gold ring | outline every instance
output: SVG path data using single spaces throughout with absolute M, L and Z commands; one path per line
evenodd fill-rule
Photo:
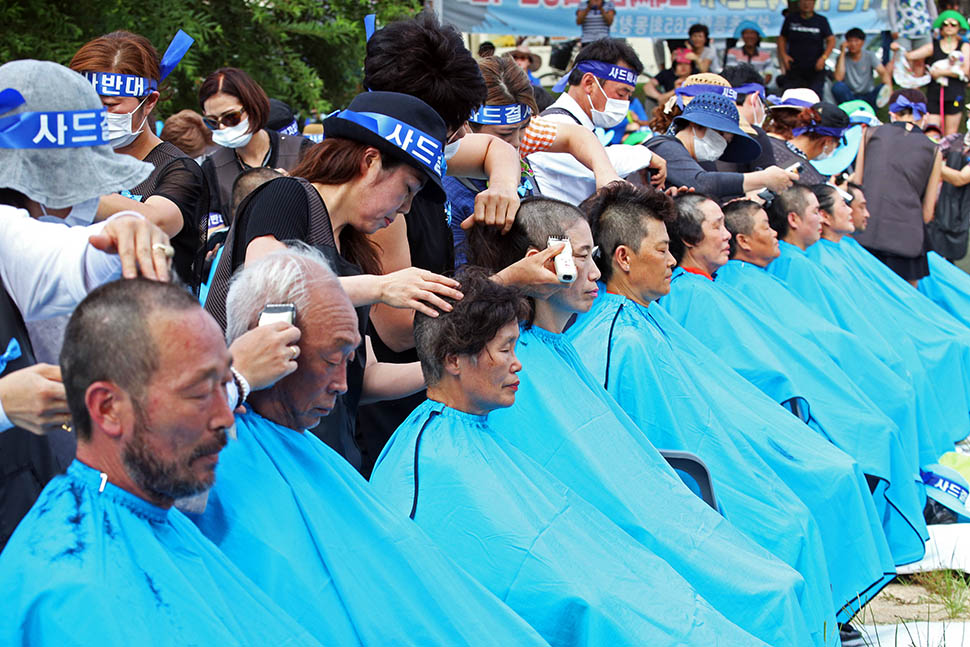
M 152 245 L 153 251 L 160 251 L 168 258 L 173 258 L 175 253 L 174 247 L 170 245 L 163 243 L 157 243 Z
M 298 356 L 299 355 L 299 351 L 298 347 L 294 346 L 290 346 L 289 348 L 290 348 L 292 356 L 291 355 L 291 360 L 295 360 Z

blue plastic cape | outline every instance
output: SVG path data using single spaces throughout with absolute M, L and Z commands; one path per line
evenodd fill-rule
M 732 368 L 778 403 L 790 406 L 813 429 L 856 460 L 865 474 L 882 482 L 874 493 L 878 517 L 871 517 L 872 529 L 878 540 L 880 520 L 894 560 L 880 561 L 879 553 L 872 557 L 886 570 L 921 559 L 928 536 L 922 512 L 925 504 L 925 492 L 919 474 L 915 419 L 904 420 L 907 426 L 902 430 L 875 405 L 833 361 L 810 340 L 788 330 L 782 330 L 770 323 L 770 317 L 741 293 L 726 285 L 716 285 L 711 279 L 676 268 L 673 274 L 670 293 L 658 302 L 676 321 Z
M 348 463 L 313 435 L 284 428 L 252 412 L 235 417 L 238 439 L 223 450 L 217 476 L 205 513 L 194 521 L 256 583 L 321 641 L 335 645 L 446 645 L 545 644 L 527 624 L 448 559 L 405 514 L 390 512 L 373 494 L 366 481 Z
M 855 555 L 873 555 L 870 517 L 875 506 L 858 463 L 807 428 L 804 424 L 733 371 L 671 319 L 659 306 L 644 307 L 617 294 L 601 293 L 588 314 L 582 315 L 567 333 L 585 363 L 657 448 L 692 451 L 707 463 L 727 518 L 739 529 L 800 572 L 823 606 L 844 621 L 887 581 L 878 563 L 856 561 Z
M 825 617 L 814 617 L 807 623 L 798 601 L 805 589 L 801 576 L 745 536 L 685 486 L 676 473 L 619 406 L 587 370 L 565 336 L 535 327 L 522 329 L 515 352 L 523 367 L 514 406 L 490 413 L 489 427 L 573 490 L 677 571 L 696 591 L 732 622 L 773 646 L 803 645 L 809 626 L 821 627 Z
M 162 509 L 108 482 L 100 493 L 101 473 L 75 460 L 64 475 L 56 477 L 47 485 L 0 555 L 0 590 L 4 591 L 0 625 L 0 644 L 39 647 L 71 645 L 97 645 L 101 647 L 213 645 L 284 646 L 320 645 L 279 606 L 255 585 L 177 509 Z
M 921 356 L 933 367 L 932 375 L 937 386 L 949 384 L 943 401 L 963 414 L 964 425 L 962 429 L 951 429 L 950 442 L 958 442 L 967 436 L 966 424 L 970 413 L 970 330 L 944 311 L 902 279 L 850 237 L 845 237 L 840 244 L 824 239 L 809 248 L 806 257 L 816 262 L 837 282 L 841 283 L 874 322 L 884 322 L 891 324 L 899 335 L 905 335 L 913 342 Z
M 918 285 L 919 291 L 958 320 L 965 325 L 970 326 L 970 275 L 952 263 L 933 251 L 927 253 L 930 274 L 919 281 Z
M 924 401 L 930 437 L 920 436 L 920 464 L 925 465 L 932 464 L 941 453 L 952 449 L 951 433 L 965 435 L 970 431 L 966 403 L 966 394 L 959 375 L 953 375 L 953 362 L 935 352 L 921 351 L 911 333 L 896 320 L 894 312 L 886 313 L 885 304 L 881 302 L 875 309 L 866 294 L 855 294 L 846 283 L 837 280 L 818 263 L 810 259 L 804 251 L 783 241 L 779 241 L 780 256 L 767 266 L 767 271 L 779 278 L 815 312 L 851 332 L 867 343 L 884 347 L 899 355 L 914 378 L 914 388 L 919 389 L 926 385 Z
M 691 646 L 764 644 L 719 615 L 669 564 L 652 554 L 583 499 L 491 430 L 486 417 L 463 413 L 429 399 L 417 407 L 392 436 L 378 460 L 370 481 L 375 491 L 396 512 L 408 514 L 462 566 L 523 617 L 556 647 L 670 645 Z
M 934 460 L 938 453 L 934 437 L 940 435 L 935 426 L 941 418 L 940 407 L 921 364 L 917 360 L 913 367 L 917 373 L 911 372 L 901 357 L 884 343 L 878 334 L 857 335 L 840 327 L 837 322 L 825 318 L 788 287 L 787 283 L 758 266 L 733 259 L 719 270 L 715 278 L 716 284 L 729 286 L 759 306 L 763 317 L 774 322 L 783 329 L 810 339 L 848 374 L 859 387 L 897 423 L 915 415 L 917 449 L 921 464 L 928 464 L 923 458 Z M 828 277 L 822 276 L 823 281 L 831 282 Z M 835 292 L 842 291 L 835 285 Z

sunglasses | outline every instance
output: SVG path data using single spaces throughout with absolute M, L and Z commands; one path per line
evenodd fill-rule
M 947 20 L 942 23 L 943 26 L 954 27 L 959 27 L 959 23 L 955 21 L 949 20 Z
M 240 108 L 235 110 L 229 111 L 217 117 L 208 116 L 204 116 L 203 120 L 207 127 L 213 130 L 218 130 L 221 126 L 230 127 L 237 126 L 242 120 L 244 109 Z

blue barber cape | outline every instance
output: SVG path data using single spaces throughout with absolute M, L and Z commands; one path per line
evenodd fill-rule
M 471 415 L 428 400 L 417 407 L 392 436 L 375 465 L 370 481 L 375 491 L 394 511 L 409 515 L 461 565 L 523 617 L 554 646 L 731 645 L 764 645 L 720 615 L 672 567 L 649 551 L 549 473 L 509 444 L 491 429 L 486 416 Z M 523 425 L 520 433 L 532 431 Z
M 931 363 L 933 379 L 949 385 L 944 402 L 963 413 L 964 423 L 962 428 L 950 429 L 949 441 L 956 442 L 968 436 L 966 425 L 970 418 L 970 330 L 965 327 L 902 279 L 850 237 L 845 237 L 840 244 L 823 239 L 808 249 L 806 256 L 816 263 L 860 303 L 871 320 L 892 325 L 897 335 L 909 337 L 922 358 Z
M 402 513 L 391 512 L 375 497 L 366 481 L 342 458 L 312 434 L 287 429 L 251 412 L 236 417 L 237 438 L 221 453 L 216 482 L 203 515 L 192 519 L 223 551 L 267 593 L 325 643 L 337 645 L 446 645 L 545 644 L 528 625 L 455 565 Z
M 821 630 L 824 615 L 807 620 L 798 602 L 805 585 L 800 575 L 742 534 L 687 487 L 635 424 L 587 370 L 566 337 L 535 326 L 522 329 L 515 352 L 523 367 L 514 406 L 494 411 L 488 417 L 490 429 L 551 473 L 676 570 L 694 589 L 732 622 L 774 646 L 805 644 L 804 637 L 811 635 L 808 626 Z
M 919 372 L 916 376 L 908 370 L 901 357 L 884 343 L 880 343 L 881 336 L 872 334 L 859 336 L 822 317 L 788 287 L 787 283 L 760 267 L 746 262 L 731 260 L 717 272 L 714 283 L 732 288 L 760 307 L 761 316 L 786 330 L 814 341 L 815 347 L 824 352 L 895 422 L 915 419 L 915 437 L 920 464 L 928 465 L 921 458 L 938 456 L 933 435 L 940 436 L 935 425 L 940 421 L 939 403 L 919 361 L 913 368 Z
M 854 293 L 847 284 L 837 280 L 817 262 L 810 259 L 804 251 L 783 241 L 779 241 L 780 256 L 767 266 L 767 271 L 783 281 L 787 287 L 817 313 L 871 344 L 883 345 L 899 355 L 914 378 L 914 388 L 919 389 L 926 384 L 923 401 L 930 434 L 921 434 L 920 451 L 920 463 L 926 465 L 936 461 L 941 453 L 952 450 L 952 433 L 970 433 L 970 425 L 966 405 L 966 394 L 959 376 L 953 376 L 954 362 L 934 352 L 927 352 L 920 349 L 910 332 L 895 319 L 895 314 L 887 313 L 883 304 L 874 309 L 866 295 Z
M 919 291 L 955 318 L 965 325 L 970 326 L 970 275 L 952 263 L 935 252 L 927 253 L 930 274 L 919 281 L 918 286 Z
M 810 340 L 788 330 L 782 330 L 769 323 L 770 317 L 742 294 L 725 285 L 716 285 L 711 279 L 676 268 L 673 274 L 670 293 L 658 302 L 676 321 L 732 368 L 778 403 L 789 405 L 797 400 L 805 423 L 856 460 L 865 474 L 883 481 L 876 491 L 875 503 L 895 562 L 882 563 L 887 572 L 896 564 L 907 564 L 922 556 L 927 533 L 922 512 L 925 502 L 925 492 L 919 474 L 915 419 L 904 420 L 906 427 L 901 429 L 881 411 L 827 355 Z
M 285 610 L 256 586 L 177 509 L 162 509 L 108 482 L 100 493 L 101 473 L 76 460 L 69 467 L 66 474 L 51 479 L 0 555 L 0 590 L 4 591 L 0 614 L 0 644 L 60 647 L 67 645 L 97 645 L 101 647 L 215 645 L 287 646 L 320 645 Z
M 585 363 L 657 448 L 690 450 L 707 462 L 727 517 L 735 526 L 800 572 L 822 601 L 844 621 L 888 580 L 872 536 L 874 504 L 863 474 L 855 461 L 815 433 L 723 363 L 682 328 L 659 306 L 644 307 L 619 295 L 603 293 L 567 333 Z

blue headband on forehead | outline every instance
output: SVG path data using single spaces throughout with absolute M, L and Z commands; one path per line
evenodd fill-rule
M 765 99 L 765 89 L 763 85 L 756 83 L 749 83 L 744 85 L 736 86 L 733 88 L 738 95 L 745 94 L 758 93 L 761 98 Z
M 811 126 L 795 128 L 792 131 L 792 135 L 796 137 L 808 132 L 830 137 L 841 138 L 843 135 L 846 129 L 836 127 L 816 125 L 809 125 Z
M 0 119 L 0 148 L 15 149 L 65 148 L 96 146 L 108 143 L 107 119 L 107 110 L 102 108 L 88 110 L 23 112 Z M 10 88 L 0 91 L 0 115 L 27 103 L 21 93 L 15 89 Z
M 333 116 L 356 124 L 378 135 L 406 153 L 439 178 L 445 174 L 444 149 L 442 143 L 430 135 L 402 121 L 383 114 L 371 112 L 357 112 L 349 110 L 343 110 Z
M 473 123 L 485 125 L 511 125 L 520 123 L 531 117 L 531 108 L 524 104 L 508 104 L 504 105 L 486 105 L 482 106 L 469 117 L 469 121 Z
M 576 65 L 573 69 L 586 73 L 590 73 L 600 79 L 608 81 L 616 81 L 635 87 L 638 74 L 635 71 L 608 63 L 594 60 L 585 60 Z M 553 92 L 562 92 L 566 88 L 571 71 L 565 74 L 553 88 Z
M 683 97 L 694 97 L 706 93 L 712 93 L 724 96 L 732 100 L 736 100 L 738 93 L 732 88 L 717 85 L 707 84 L 695 84 L 688 86 L 683 86 L 675 90 L 676 102 L 679 107 L 684 108 Z
M 794 98 L 789 98 L 784 100 L 780 97 L 776 95 L 768 95 L 767 100 L 772 103 L 772 107 L 812 107 L 815 103 Z
M 82 74 L 92 85 L 98 94 L 102 96 L 129 97 L 142 97 L 156 90 L 160 82 L 165 80 L 179 63 L 194 42 L 193 38 L 180 29 L 175 36 L 164 53 L 159 66 L 159 80 L 139 76 L 106 72 L 83 72 Z

